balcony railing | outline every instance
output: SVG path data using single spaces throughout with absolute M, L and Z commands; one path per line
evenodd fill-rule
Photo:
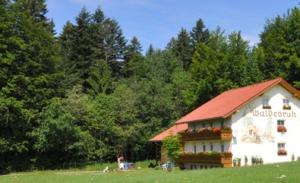
M 202 152 L 200 153 L 183 153 L 179 155 L 179 157 L 176 162 L 180 164 L 189 163 L 210 164 L 215 165 L 220 165 L 223 167 L 232 167 L 232 153 L 228 152 L 221 153 L 213 152 Z
M 227 127 L 221 128 L 216 127 L 210 128 L 210 127 L 208 128 L 202 128 L 196 131 L 193 131 L 187 130 L 181 133 L 180 133 L 182 142 L 183 141 L 187 141 L 202 140 L 217 140 L 228 141 L 232 139 L 232 132 L 231 128 Z

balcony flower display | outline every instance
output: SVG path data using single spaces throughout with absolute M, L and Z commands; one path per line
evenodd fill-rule
M 200 128 L 196 130 L 191 130 L 189 129 L 181 133 L 181 136 L 183 140 L 202 140 L 200 139 L 207 140 L 226 140 L 230 140 L 232 136 L 232 131 L 230 127 L 208 127 L 204 128 Z
M 263 105 L 263 109 L 271 109 L 271 106 L 269 105 Z
M 291 108 L 292 107 L 288 104 L 284 104 L 283 107 L 284 110 L 290 110 Z
M 279 149 L 278 152 L 279 157 L 280 156 L 284 156 L 287 155 L 287 151 L 284 149 Z
M 178 158 L 177 161 L 177 163 L 196 163 L 221 164 L 230 164 L 231 166 L 232 160 L 232 153 L 230 152 L 222 152 L 224 153 L 216 152 L 200 152 L 198 153 L 181 153 Z
M 285 126 L 283 125 L 278 125 L 277 127 L 277 131 L 282 133 L 287 132 L 287 130 Z

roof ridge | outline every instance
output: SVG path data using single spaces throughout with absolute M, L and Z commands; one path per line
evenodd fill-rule
M 275 78 L 270 80 L 262 80 L 261 82 L 257 83 L 255 83 L 248 85 L 236 88 L 233 88 L 225 91 L 220 94 L 224 93 L 239 89 L 251 87 L 261 84 L 268 82 L 275 81 L 276 80 L 280 81 L 283 79 L 280 77 Z

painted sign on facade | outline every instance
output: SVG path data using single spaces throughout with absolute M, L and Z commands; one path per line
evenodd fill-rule
M 276 117 L 283 118 L 296 118 L 297 116 L 295 112 L 293 111 L 280 111 L 264 110 L 253 110 L 252 115 L 255 117 L 268 117 L 272 118 L 273 117 L 278 118 Z

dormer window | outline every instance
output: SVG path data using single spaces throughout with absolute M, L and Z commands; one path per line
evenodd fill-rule
M 283 99 L 283 109 L 286 110 L 290 110 L 291 108 L 290 104 L 289 103 L 289 99 Z
M 264 97 L 263 100 L 263 109 L 271 109 L 271 106 L 269 104 L 269 98 L 268 97 Z

